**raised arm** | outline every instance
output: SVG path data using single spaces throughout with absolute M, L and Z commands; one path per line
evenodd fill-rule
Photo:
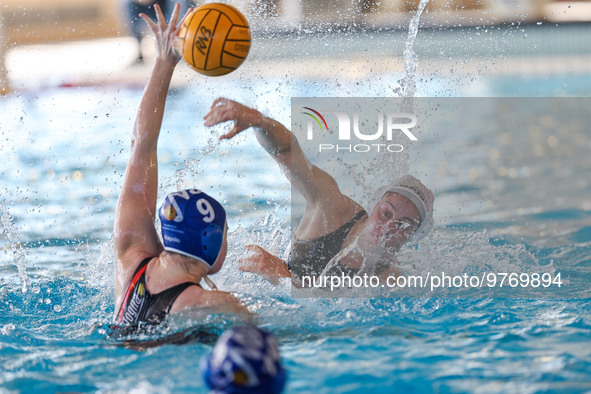
M 350 198 L 342 194 L 334 178 L 310 162 L 305 155 L 296 138 L 287 128 L 272 118 L 263 116 L 259 111 L 225 98 L 218 98 L 213 103 L 209 112 L 204 118 L 206 127 L 229 121 L 234 121 L 233 128 L 219 139 L 228 139 L 253 126 L 258 141 L 277 163 L 294 188 L 303 195 L 306 201 L 305 211 L 296 231 L 296 235 L 302 239 L 313 239 L 334 231 L 341 226 L 362 208 Z M 281 277 L 290 277 L 291 274 L 285 261 L 271 254 L 259 246 L 248 245 L 249 254 L 240 259 L 240 270 L 259 274 L 277 285 Z
M 234 127 L 226 134 L 222 135 L 219 139 L 229 139 L 250 127 L 254 128 L 257 139 L 262 146 L 278 164 L 294 188 L 303 195 L 309 205 L 316 205 L 325 203 L 330 198 L 334 204 L 341 195 L 336 182 L 333 177 L 310 162 L 302 150 L 295 136 L 287 128 L 277 121 L 269 117 L 265 117 L 258 111 L 231 100 L 223 98 L 217 98 L 213 103 L 209 112 L 204 118 L 206 126 L 211 126 L 228 121 L 234 121 Z
M 157 144 L 163 117 L 166 98 L 174 69 L 180 58 L 175 48 L 175 42 L 177 35 L 177 24 L 180 7 L 177 3 L 169 24 L 166 24 L 160 8 L 156 4 L 157 23 L 152 22 L 144 13 L 140 15 L 148 24 L 155 35 L 157 51 L 154 65 L 142 98 L 135 122 L 131 143 L 131 152 L 116 210 L 113 238 L 117 275 L 117 282 L 125 281 L 129 271 L 133 271 L 142 258 L 157 255 L 163 250 L 154 225 L 157 201 L 158 177 Z M 116 283 L 124 287 L 124 283 Z

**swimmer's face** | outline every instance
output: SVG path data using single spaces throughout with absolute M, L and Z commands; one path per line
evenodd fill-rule
M 388 248 L 399 250 L 412 234 L 420 227 L 421 221 L 421 216 L 417 207 L 406 197 L 400 194 L 392 192 L 387 192 L 380 200 L 376 206 L 371 212 L 368 218 L 367 225 L 368 230 L 372 237 L 378 244 Z
M 228 228 L 226 223 L 225 228 L 222 244 L 217 258 L 214 264 L 208 274 L 214 274 L 218 272 L 221 268 L 226 258 L 227 254 L 227 236 Z

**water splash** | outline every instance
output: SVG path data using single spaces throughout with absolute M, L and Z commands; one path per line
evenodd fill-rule
M 10 248 L 13 254 L 14 261 L 17 268 L 18 276 L 21 282 L 21 288 L 23 293 L 26 293 L 29 285 L 29 280 L 27 275 L 25 266 L 27 250 L 22 245 L 20 238 L 17 233 L 13 223 L 13 219 L 8 210 L 8 204 L 5 199 L 0 206 L 0 220 L 4 230 L 3 232 L 9 242 Z
M 220 142 L 213 138 L 209 138 L 206 143 L 206 144 L 198 153 L 199 158 L 189 158 L 183 161 L 182 167 L 181 165 L 175 162 L 175 165 L 179 165 L 179 168 L 175 172 L 174 176 L 164 179 L 159 191 L 163 193 L 168 193 L 171 189 L 180 190 L 188 188 L 192 188 L 201 183 L 196 181 L 203 175 L 203 169 L 201 164 L 204 159 L 216 152 L 219 143 Z
M 402 97 L 407 97 L 411 98 L 415 96 L 416 92 L 416 71 L 418 63 L 418 58 L 413 48 L 415 40 L 417 36 L 419 25 L 421 15 L 425 8 L 428 4 L 430 0 L 421 0 L 419 4 L 416 12 L 409 24 L 409 28 L 403 54 L 405 72 L 405 76 L 401 82 L 401 85 L 399 91 Z

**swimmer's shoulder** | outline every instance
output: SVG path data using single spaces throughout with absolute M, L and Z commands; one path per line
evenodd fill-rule
M 332 233 L 344 225 L 360 212 L 365 210 L 361 205 L 346 195 L 340 194 L 335 195 L 333 199 L 328 199 L 322 204 L 312 205 L 306 205 L 305 212 L 299 224 L 295 234 L 297 238 L 304 240 L 315 239 L 328 234 Z
M 119 277 L 121 275 L 126 283 L 130 281 L 134 273 L 140 264 L 150 257 L 150 262 L 155 258 L 159 257 L 163 250 L 162 246 L 150 248 L 147 248 L 142 245 L 138 245 L 128 248 L 124 253 L 115 253 L 116 270 Z

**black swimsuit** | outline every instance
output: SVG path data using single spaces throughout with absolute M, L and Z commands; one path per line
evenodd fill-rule
M 367 214 L 364 209 L 358 213 L 346 223 L 334 232 L 312 240 L 299 240 L 295 239 L 288 257 L 288 267 L 290 271 L 295 277 L 300 278 L 305 275 L 314 276 L 320 275 L 330 261 L 342 248 L 343 242 L 352 228 L 361 218 Z
M 141 262 L 136 270 L 128 287 L 123 301 L 120 308 L 116 321 L 123 324 L 135 324 L 141 322 L 156 324 L 160 323 L 169 313 L 172 306 L 178 296 L 186 289 L 191 286 L 200 286 L 199 284 L 191 282 L 186 282 L 182 283 L 156 294 L 151 294 L 147 291 L 145 283 L 145 272 L 148 264 L 153 257 L 148 257 Z

